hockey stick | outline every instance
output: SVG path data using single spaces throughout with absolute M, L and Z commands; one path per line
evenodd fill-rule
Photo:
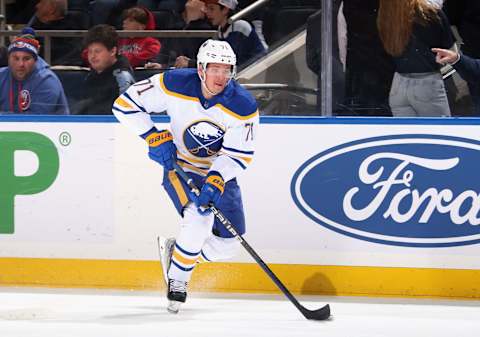
M 278 278 L 268 266 L 254 250 L 237 231 L 232 223 L 225 217 L 221 211 L 212 204 L 208 206 L 209 208 L 217 219 L 242 245 L 257 263 L 271 279 L 281 291 L 307 319 L 314 320 L 327 320 L 330 316 L 330 308 L 328 304 L 317 310 L 310 310 L 302 306 L 286 287 Z M 175 161 L 173 164 L 174 169 L 196 195 L 199 195 L 200 191 L 193 181 Z

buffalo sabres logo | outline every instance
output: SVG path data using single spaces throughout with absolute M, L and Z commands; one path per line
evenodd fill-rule
M 22 89 L 19 95 L 19 106 L 22 112 L 23 111 L 28 110 L 31 104 L 31 98 L 30 93 L 28 90 L 24 89 L 23 91 Z
M 190 153 L 198 157 L 209 157 L 217 153 L 221 149 L 224 132 L 219 126 L 210 121 L 202 120 L 203 121 L 198 121 L 188 127 L 185 131 L 183 135 L 184 144 Z

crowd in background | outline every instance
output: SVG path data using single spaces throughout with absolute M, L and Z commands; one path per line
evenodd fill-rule
M 30 27 L 19 36 L 11 38 L 0 50 L 0 85 L 0 110 L 12 113 L 59 114 L 110 114 L 112 100 L 138 79 L 139 67 L 158 72 L 173 67 L 196 67 L 196 50 L 206 38 L 190 37 L 184 38 L 118 37 L 117 30 L 217 30 L 216 38 L 230 43 L 236 53 L 240 69 L 263 58 L 297 20 L 307 28 L 306 56 L 305 63 L 318 78 L 317 87 L 321 88 L 321 61 L 322 55 L 321 0 L 273 0 L 246 18 L 229 24 L 228 19 L 232 14 L 254 2 L 246 0 L 42 0 L 35 2 L 19 0 L 9 4 L 6 21 L 14 27 Z M 480 116 L 480 82 L 475 73 L 480 52 L 480 1 L 471 0 L 333 0 L 333 115 L 385 116 Z M 58 37 L 52 38 L 51 65 L 79 66 L 89 68 L 82 72 L 82 91 L 72 90 L 71 78 L 58 71 L 52 71 L 44 60 L 43 38 L 35 36 L 35 30 L 89 30 L 83 38 Z M 44 80 L 60 97 L 39 100 L 45 87 Z M 17 56 L 24 52 L 31 55 L 30 64 Z M 458 70 L 458 74 L 467 82 L 463 87 L 459 75 L 452 75 L 451 68 Z M 321 95 L 318 93 L 316 113 L 320 113 Z M 32 47 L 22 50 L 16 47 L 25 43 Z M 28 71 L 30 76 L 22 77 L 18 73 Z M 285 73 L 293 72 L 297 69 L 285 69 Z M 34 88 L 41 85 L 43 90 Z

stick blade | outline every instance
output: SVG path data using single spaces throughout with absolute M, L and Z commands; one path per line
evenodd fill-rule
M 305 308 L 302 308 L 301 312 L 307 319 L 312 320 L 327 320 L 330 316 L 331 315 L 329 303 L 321 308 L 316 310 L 309 310 Z

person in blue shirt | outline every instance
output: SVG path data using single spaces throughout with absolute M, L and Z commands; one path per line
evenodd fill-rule
M 39 43 L 35 38 L 33 29 L 26 28 L 22 31 L 22 35 L 16 38 L 9 46 L 7 50 L 8 56 L 8 66 L 0 69 L 0 108 L 0 113 L 35 114 L 69 114 L 69 109 L 66 97 L 60 81 L 50 68 L 48 64 L 38 55 Z

